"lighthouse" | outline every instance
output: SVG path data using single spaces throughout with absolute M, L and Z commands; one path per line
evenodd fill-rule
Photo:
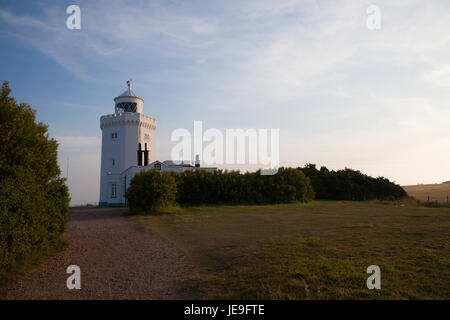
M 102 131 L 101 163 L 100 184 L 100 193 L 99 206 L 118 206 L 126 204 L 125 193 L 131 177 L 126 174 L 127 169 L 132 168 L 146 166 L 155 160 L 155 141 L 154 134 L 156 129 L 157 123 L 156 119 L 143 114 L 143 109 L 144 99 L 140 97 L 133 91 L 131 80 L 127 81 L 127 90 L 118 96 L 114 98 L 114 113 L 102 116 L 100 119 L 100 127 Z

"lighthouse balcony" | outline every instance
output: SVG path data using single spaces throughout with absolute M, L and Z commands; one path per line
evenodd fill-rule
M 140 113 L 130 112 L 124 112 L 120 113 L 116 113 L 108 115 L 105 115 L 100 118 L 100 128 L 102 129 L 106 127 L 114 126 L 118 126 L 126 124 L 132 124 L 147 127 L 152 129 L 156 129 L 157 123 L 156 119 L 146 115 Z

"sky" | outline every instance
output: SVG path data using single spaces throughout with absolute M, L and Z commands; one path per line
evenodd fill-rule
M 99 192 L 101 135 L 99 116 L 114 113 L 114 98 L 126 89 L 126 80 L 133 79 L 133 89 L 145 100 L 144 113 L 157 119 L 156 142 L 156 159 L 167 160 L 175 143 L 169 138 L 176 128 L 186 128 L 192 132 L 194 120 L 202 120 L 204 129 L 263 128 L 280 130 L 280 166 L 298 166 L 313 163 L 333 169 L 352 168 L 373 176 L 384 176 L 402 185 L 422 183 L 440 183 L 450 179 L 450 1 L 403 0 L 391 1 L 337 0 L 271 1 L 267 0 L 139 1 L 44 1 L 0 0 L 0 81 L 8 80 L 17 100 L 29 103 L 36 111 L 38 120 L 48 124 L 50 136 L 59 142 L 58 159 L 63 177 L 67 177 L 73 205 L 98 202 Z M 81 8 L 81 29 L 68 30 L 66 7 L 75 4 Z M 368 28 L 367 21 L 373 14 L 367 11 L 372 4 L 380 9 L 380 29 Z

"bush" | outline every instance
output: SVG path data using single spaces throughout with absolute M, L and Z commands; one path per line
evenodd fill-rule
M 319 171 L 314 164 L 309 164 L 304 167 L 299 169 L 303 171 L 305 175 L 309 177 L 313 186 L 317 199 L 330 200 L 354 200 L 358 201 L 367 200 L 395 200 L 408 196 L 403 188 L 383 177 L 373 178 L 358 171 L 347 168 L 343 170 L 333 171 L 328 170 L 326 167 L 321 167 Z
M 308 178 L 298 169 L 288 168 L 280 168 L 276 175 L 261 175 L 260 171 L 242 174 L 237 171 L 225 171 L 219 170 L 213 173 L 200 170 L 188 171 L 179 174 L 165 172 L 161 173 L 156 170 L 152 170 L 138 174 L 131 180 L 127 195 L 128 203 L 132 213 L 143 213 L 151 212 L 166 205 L 171 205 L 175 199 L 177 203 L 183 206 L 204 205 L 213 205 L 262 204 L 285 203 L 300 201 L 305 202 L 314 198 L 314 193 Z
M 126 193 L 126 197 L 131 213 L 136 214 L 144 214 L 151 213 L 160 208 L 166 207 L 174 204 L 176 196 L 177 188 L 176 182 L 173 173 L 165 172 L 161 173 L 158 169 L 153 169 L 148 171 L 144 171 L 135 175 L 130 182 L 130 185 Z
M 0 151 L 0 282 L 4 282 L 9 274 L 19 267 L 21 262 L 28 261 L 27 257 L 38 257 L 40 252 L 47 252 L 52 248 L 60 245 L 61 236 L 64 232 L 69 218 L 69 194 L 64 179 L 59 178 L 60 172 L 57 162 L 57 141 L 48 137 L 47 128 L 44 124 L 35 122 L 35 113 L 29 105 L 23 103 L 19 105 L 9 95 L 11 91 L 7 82 L 4 82 L 0 93 L 0 134 L 1 138 Z

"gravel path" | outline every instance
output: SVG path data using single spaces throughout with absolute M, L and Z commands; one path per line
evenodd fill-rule
M 183 253 L 158 235 L 145 231 L 138 225 L 127 220 L 123 215 L 124 209 L 98 208 L 84 208 L 73 210 L 65 237 L 69 242 L 68 248 L 53 258 L 46 261 L 41 266 L 7 290 L 6 296 L 0 298 L 9 299 L 177 299 L 192 298 L 182 291 L 182 284 L 186 270 L 186 265 Z M 65 272 L 70 264 L 78 265 L 81 270 L 81 290 L 67 290 L 66 281 L 70 275 Z

